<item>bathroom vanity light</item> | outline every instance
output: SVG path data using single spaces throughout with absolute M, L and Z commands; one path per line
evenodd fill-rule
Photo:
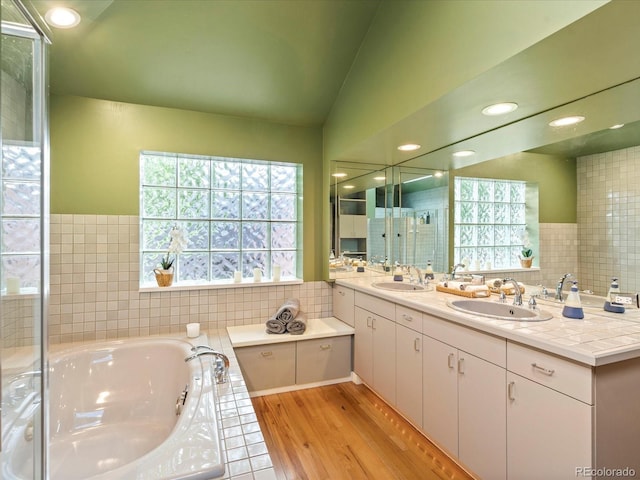
M 407 152 L 412 151 L 414 151 L 422 147 L 418 144 L 404 144 L 397 147 L 398 150 Z
M 518 108 L 518 104 L 513 102 L 505 102 L 503 103 L 498 103 L 490 105 L 486 107 L 482 110 L 482 114 L 489 116 L 496 116 L 506 114 L 514 111 Z
M 49 10 L 45 13 L 45 19 L 48 24 L 56 28 L 66 29 L 75 27 L 80 23 L 81 19 L 80 15 L 73 9 L 65 7 L 56 7 Z
M 356 187 L 353 185 L 344 185 L 343 188 L 346 189 L 352 189 Z
M 556 119 L 550 122 L 549 126 L 555 127 L 559 127 L 573 125 L 581 122 L 585 120 L 584 116 L 575 115 L 577 116 L 569 116 Z
M 336 173 L 332 174 L 333 177 L 338 178 L 342 178 L 347 176 L 347 174 L 345 173 Z
M 475 154 L 476 152 L 473 150 L 460 150 L 462 151 L 457 151 L 452 154 L 454 157 L 459 158 L 471 156 Z

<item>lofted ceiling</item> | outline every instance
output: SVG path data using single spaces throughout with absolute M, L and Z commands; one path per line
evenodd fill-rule
M 74 29 L 53 29 L 50 53 L 50 89 L 52 93 L 255 118 L 293 125 L 311 126 L 323 124 L 337 96 L 378 8 L 379 0 L 338 1 L 334 0 L 295 1 L 284 0 L 32 0 L 41 16 L 52 6 L 63 5 L 73 8 L 81 14 L 82 22 Z

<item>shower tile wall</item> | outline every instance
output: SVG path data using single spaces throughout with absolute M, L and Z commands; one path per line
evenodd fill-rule
M 139 229 L 137 216 L 51 215 L 49 326 L 49 343 L 61 343 L 182 332 L 188 322 L 199 322 L 205 331 L 236 325 L 259 323 L 268 319 L 282 302 L 291 297 L 300 298 L 302 311 L 310 318 L 329 317 L 332 311 L 330 286 L 325 282 L 308 282 L 298 285 L 256 287 L 183 291 L 139 292 Z
M 640 146 L 620 150 L 581 157 L 577 158 L 578 204 L 577 212 L 581 287 L 593 289 L 598 294 L 606 294 L 612 276 L 619 277 L 621 289 L 625 292 L 636 292 L 640 290 L 640 271 L 637 267 L 640 263 Z

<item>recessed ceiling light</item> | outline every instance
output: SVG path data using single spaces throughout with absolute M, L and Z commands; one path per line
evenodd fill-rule
M 398 150 L 403 151 L 414 151 L 420 148 L 422 146 L 418 144 L 405 144 L 397 147 Z
M 346 176 L 348 175 L 345 173 L 335 173 L 331 175 L 334 177 L 339 178 L 347 177 Z
M 618 124 L 614 125 L 608 128 L 611 129 L 617 129 L 621 128 L 626 124 Z
M 443 173 L 441 172 L 435 172 L 434 176 L 438 178 L 442 177 L 443 175 Z
M 489 116 L 494 116 L 506 114 L 514 111 L 518 108 L 518 104 L 511 102 L 505 102 L 503 103 L 498 103 L 490 105 L 486 107 L 482 110 L 482 114 Z
M 473 150 L 463 150 L 455 152 L 452 155 L 455 157 L 466 157 L 474 155 L 476 152 Z
M 378 181 L 382 181 L 386 180 L 386 177 L 384 176 L 377 176 L 373 178 L 374 180 Z
M 356 187 L 353 185 L 344 185 L 343 188 L 346 189 L 352 189 Z
M 577 116 L 571 116 L 559 118 L 550 122 L 549 125 L 553 127 L 557 127 L 573 125 L 581 122 L 585 120 L 585 117 L 576 115 Z
M 80 23 L 81 17 L 75 10 L 65 7 L 56 7 L 49 10 L 45 13 L 45 19 L 50 26 L 65 29 L 75 27 Z

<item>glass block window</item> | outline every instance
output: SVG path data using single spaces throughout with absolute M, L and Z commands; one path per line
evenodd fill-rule
M 231 158 L 148 152 L 142 152 L 140 156 L 140 204 L 141 284 L 155 282 L 153 270 L 159 266 L 161 258 L 167 254 L 170 244 L 172 229 L 179 228 L 186 242 L 183 250 L 174 257 L 174 282 L 197 283 L 231 283 L 237 270 L 244 279 L 252 278 L 254 269 L 259 268 L 265 281 L 272 277 L 273 265 L 280 265 L 282 279 L 301 278 L 302 222 L 302 166 L 297 164 Z
M 518 181 L 477 178 L 456 177 L 454 183 L 454 263 L 469 262 L 470 269 L 498 269 L 519 268 L 519 256 L 527 237 L 526 206 L 526 182 Z

